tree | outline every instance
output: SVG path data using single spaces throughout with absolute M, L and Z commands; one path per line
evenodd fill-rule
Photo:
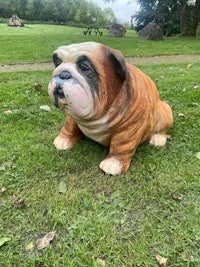
M 191 30 L 190 32 L 192 36 L 196 36 L 196 35 L 198 24 L 200 21 L 200 0 L 196 0 L 193 13 L 192 21 Z
M 135 17 L 137 23 L 136 28 L 136 29 L 140 30 L 142 28 L 150 22 L 152 22 L 156 23 L 163 28 L 165 35 L 170 36 L 170 35 L 180 33 L 180 21 L 181 5 L 181 1 L 177 0 L 158 0 L 160 1 L 154 0 L 137 0 L 140 4 L 141 8 L 137 15 Z
M 70 8 L 70 2 L 67 0 L 56 0 L 55 3 L 58 15 L 58 18 L 57 16 L 56 21 L 61 22 L 59 23 L 63 23 L 65 22 L 67 18 L 67 14 Z
M 8 18 L 14 14 L 15 12 L 15 8 L 12 4 L 11 1 L 5 0 L 1 0 L 0 3 L 1 8 L 0 9 L 0 16 L 4 18 Z
M 136 20 L 137 25 L 135 26 L 138 31 L 150 22 L 154 22 L 158 24 L 163 28 L 164 32 L 168 35 L 180 33 L 183 35 L 190 35 L 195 36 L 196 34 L 197 28 L 200 21 L 200 0 L 131 0 L 128 2 L 132 2 L 136 1 L 140 6 L 140 11 L 134 17 Z M 104 0 L 104 2 L 114 2 L 118 0 Z
M 104 26 L 110 22 L 116 20 L 113 12 L 110 8 L 102 10 L 99 6 L 88 0 L 0 0 L 0 17 L 7 18 L 11 17 L 14 14 L 16 14 L 23 19 L 31 20 L 44 21 L 53 21 L 56 23 L 70 23 L 78 25 L 93 26 L 97 25 L 99 27 Z
M 117 21 L 117 20 L 113 11 L 111 8 L 108 7 L 104 9 L 104 18 L 105 16 L 104 21 L 105 21 L 104 23 L 105 25 L 111 22 L 114 23 L 118 22 Z
M 182 0 L 181 3 L 182 1 L 181 6 L 182 6 L 181 13 L 181 33 L 182 35 L 186 35 L 188 34 L 187 19 L 188 2 L 187 0 L 186 0 Z

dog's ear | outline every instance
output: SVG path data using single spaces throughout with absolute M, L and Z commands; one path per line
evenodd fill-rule
M 116 72 L 121 78 L 122 80 L 126 80 L 127 76 L 127 70 L 125 61 L 124 57 L 120 51 L 114 49 L 108 48 L 107 53 L 107 57 L 108 55 L 109 61 L 110 61 L 113 68 Z

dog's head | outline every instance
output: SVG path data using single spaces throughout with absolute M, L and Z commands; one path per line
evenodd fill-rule
M 75 118 L 84 118 L 88 119 L 103 116 L 110 107 L 114 101 L 122 87 L 123 84 L 127 77 L 127 71 L 124 58 L 120 52 L 98 43 L 92 42 L 86 42 L 84 43 L 74 44 L 67 46 L 60 46 L 53 54 L 53 60 L 55 65 L 55 69 L 53 73 L 53 77 L 50 83 L 49 82 L 48 92 L 51 99 L 54 104 L 66 113 Z

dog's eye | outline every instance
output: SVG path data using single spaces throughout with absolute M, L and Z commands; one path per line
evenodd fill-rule
M 54 63 L 55 67 L 57 67 L 63 62 L 59 59 L 55 60 Z
M 57 56 L 57 54 L 54 54 L 53 56 L 53 60 L 55 67 L 58 67 L 62 62 Z
M 91 69 L 86 63 L 80 62 L 78 65 L 80 70 L 83 72 L 87 72 L 91 71 Z

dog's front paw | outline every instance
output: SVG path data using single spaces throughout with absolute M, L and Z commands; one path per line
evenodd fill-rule
M 64 137 L 58 135 L 54 140 L 53 144 L 55 145 L 56 149 L 61 150 L 66 150 L 71 148 L 75 145 L 74 144 L 71 140 L 71 139 Z
M 121 174 L 123 169 L 123 165 L 121 161 L 115 157 L 111 157 L 109 158 L 108 158 L 102 161 L 99 166 L 106 174 L 117 175 Z

